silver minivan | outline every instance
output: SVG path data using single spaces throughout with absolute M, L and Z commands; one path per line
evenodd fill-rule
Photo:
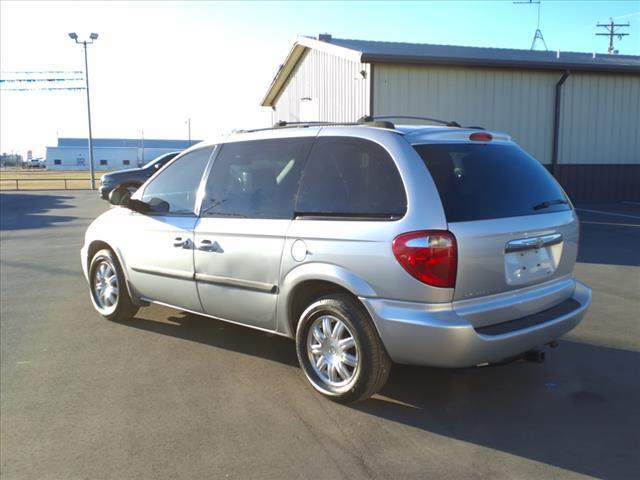
M 104 317 L 116 321 L 130 320 L 141 306 L 156 303 L 293 338 L 302 370 L 315 390 L 338 402 L 354 402 L 370 397 L 386 383 L 392 362 L 443 367 L 468 367 L 516 358 L 538 347 L 552 343 L 579 323 L 591 302 L 591 289 L 574 278 L 579 232 L 577 216 L 565 193 L 543 166 L 503 134 L 474 128 L 419 126 L 398 127 L 388 122 L 368 122 L 358 125 L 288 125 L 270 129 L 235 133 L 218 143 L 201 143 L 182 153 L 151 178 L 132 197 L 123 189 L 114 190 L 109 201 L 115 206 L 96 219 L 87 230 L 81 257 L 94 308 Z

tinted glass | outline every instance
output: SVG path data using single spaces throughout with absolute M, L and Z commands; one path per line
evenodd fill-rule
M 281 139 L 226 143 L 215 160 L 207 185 L 201 215 L 207 216 L 261 218 L 292 218 L 295 195 L 299 186 L 300 172 L 313 142 L 313 138 L 290 138 Z
M 196 195 L 201 179 L 212 151 L 213 147 L 208 147 L 193 151 L 181 157 L 161 172 L 145 187 L 142 200 L 150 204 L 153 212 L 186 215 L 194 214 Z
M 318 139 L 314 146 L 304 171 L 295 212 L 309 214 L 361 216 L 400 217 L 406 213 L 406 195 L 401 178 L 393 160 L 387 152 L 379 145 L 367 140 L 342 137 L 327 137 Z
M 441 198 L 448 222 L 456 222 L 508 217 L 554 212 L 569 209 L 568 200 L 556 181 L 538 161 L 515 145 L 501 145 L 500 144 L 453 144 L 419 145 L 414 146 L 425 162 L 433 178 Z

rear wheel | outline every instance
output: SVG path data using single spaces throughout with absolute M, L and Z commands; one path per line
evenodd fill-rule
M 97 252 L 92 259 L 89 271 L 90 288 L 91 298 L 94 307 L 101 315 L 110 320 L 117 321 L 123 321 L 130 320 L 140 308 L 131 301 L 122 269 L 116 257 L 111 250 L 104 249 Z
M 308 380 L 315 389 L 330 399 L 343 403 L 351 403 L 363 400 L 375 394 L 387 381 L 391 367 L 391 362 L 384 348 L 370 317 L 359 302 L 345 293 L 324 297 L 314 302 L 303 312 L 297 328 L 296 337 L 296 345 L 299 362 Z

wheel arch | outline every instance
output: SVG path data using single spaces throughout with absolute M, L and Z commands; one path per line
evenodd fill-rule
M 297 267 L 289 272 L 282 282 L 278 302 L 278 330 L 287 336 L 295 337 L 296 326 L 302 313 L 311 301 L 326 295 L 341 293 L 350 295 L 368 311 L 358 297 L 376 297 L 377 295 L 373 288 L 365 281 L 351 272 L 341 267 L 335 265 L 316 263 L 308 263 Z
M 119 251 L 104 240 L 92 240 L 87 249 L 87 256 L 86 260 L 87 274 L 90 275 L 90 269 L 93 258 L 97 252 L 103 249 L 108 249 L 115 255 L 122 269 L 123 277 L 124 275 L 127 290 L 132 301 L 137 305 L 141 306 L 145 304 L 140 301 L 138 296 L 130 281 L 126 266 Z

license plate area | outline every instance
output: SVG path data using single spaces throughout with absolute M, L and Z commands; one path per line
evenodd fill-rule
M 505 253 L 505 269 L 506 283 L 509 285 L 521 285 L 540 282 L 545 280 L 554 274 L 558 265 L 561 253 L 561 244 L 534 249 Z

